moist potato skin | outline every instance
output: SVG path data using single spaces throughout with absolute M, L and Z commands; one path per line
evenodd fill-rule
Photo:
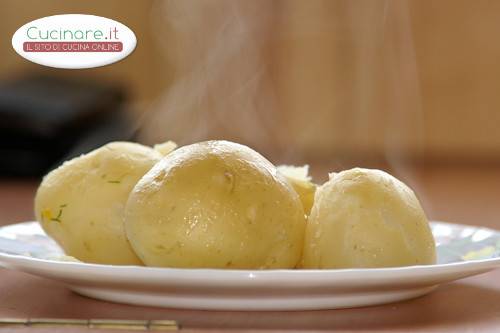
M 331 175 L 329 181 L 317 189 L 314 204 L 308 222 L 302 266 L 310 269 L 387 267 L 414 265 L 434 264 L 436 260 L 435 243 L 425 214 L 412 190 L 401 182 L 383 171 L 356 168 Z
M 134 143 L 124 142 L 113 142 L 91 152 L 68 161 L 44 177 L 35 197 L 35 215 L 45 231 L 51 237 L 62 247 L 66 254 L 84 262 L 105 264 L 128 265 L 142 265 L 140 259 L 136 256 L 126 238 L 123 225 L 123 214 L 128 195 L 139 179 L 157 162 L 161 159 L 162 155 L 151 148 Z
M 146 265 L 163 267 L 252 269 L 279 268 L 295 268 L 301 256 L 305 226 L 305 215 L 298 196 L 291 186 L 269 161 L 248 147 L 225 141 L 208 141 L 180 148 L 164 158 L 139 181 L 130 196 L 127 204 L 125 224 L 127 235 L 135 251 Z

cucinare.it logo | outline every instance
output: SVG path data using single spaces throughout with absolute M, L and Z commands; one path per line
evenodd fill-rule
M 130 54 L 135 48 L 137 41 L 134 33 L 126 26 L 121 23 L 111 19 L 92 15 L 76 14 L 66 14 L 46 17 L 29 22 L 18 29 L 12 37 L 12 45 L 15 51 L 24 58 L 38 64 L 58 68 L 76 69 L 97 67 L 107 65 L 121 60 Z

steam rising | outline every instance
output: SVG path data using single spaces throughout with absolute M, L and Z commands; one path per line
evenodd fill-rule
M 276 125 L 275 113 L 265 111 L 274 109 L 272 88 L 269 84 L 268 64 L 265 58 L 265 45 L 269 39 L 269 28 L 273 5 L 267 1 L 188 1 L 157 2 L 154 11 L 154 27 L 171 67 L 171 85 L 155 107 L 156 112 L 151 116 L 144 132 L 147 141 L 152 142 L 173 139 L 182 144 L 216 138 L 225 138 L 247 143 L 269 142 L 273 140 L 272 130 Z
M 322 163 L 332 169 L 346 168 L 343 158 L 357 158 L 361 167 L 366 158 L 383 156 L 398 176 L 416 186 L 407 158 L 421 155 L 422 125 L 418 71 L 408 2 L 404 0 L 314 1 L 293 0 L 285 1 L 255 1 L 233 0 L 204 1 L 188 0 L 157 2 L 153 10 L 153 29 L 171 67 L 169 73 L 171 84 L 154 107 L 143 132 L 145 140 L 151 143 L 172 139 L 182 144 L 216 138 L 242 142 L 272 156 L 277 162 Z

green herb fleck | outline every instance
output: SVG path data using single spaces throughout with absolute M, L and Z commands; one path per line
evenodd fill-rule
M 62 209 L 60 209 L 57 216 L 54 218 L 52 218 L 49 220 L 61 223 L 61 220 L 60 219 L 62 215 Z
M 58 215 L 54 218 L 50 218 L 50 221 L 53 221 L 61 223 L 62 222 L 61 219 L 63 211 L 63 210 L 67 205 L 68 204 L 63 204 L 59 206 L 59 210 Z
M 117 184 L 121 183 L 121 181 L 119 180 L 110 180 L 106 182 L 108 183 Z

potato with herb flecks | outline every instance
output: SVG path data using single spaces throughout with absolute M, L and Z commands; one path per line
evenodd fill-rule
M 412 190 L 400 181 L 383 171 L 357 168 L 330 175 L 330 180 L 317 189 L 313 206 L 307 226 L 302 267 L 315 269 L 334 268 L 363 268 L 434 264 L 436 260 L 435 243 L 425 214 Z
M 306 215 L 309 215 L 311 209 L 313 205 L 314 200 L 314 196 L 316 189 L 316 185 L 311 181 L 311 177 L 309 175 L 309 166 L 307 165 L 300 167 L 286 165 L 282 165 L 277 167 L 278 171 L 282 173 L 290 183 L 294 189 L 298 194 L 304 208 Z
M 247 269 L 281 268 L 294 268 L 301 258 L 305 225 L 305 216 L 299 197 L 292 187 L 270 162 L 253 150 L 245 146 L 225 141 L 209 141 L 183 147 L 166 156 L 137 183 L 127 202 L 125 217 L 125 229 L 131 244 L 137 254 L 146 265 L 166 267 Z
M 85 262 L 106 264 L 129 265 L 143 265 L 126 240 L 123 224 L 124 207 L 130 192 L 140 178 L 162 158 L 162 154 L 154 149 L 138 144 L 126 142 L 113 142 L 82 156 L 73 159 L 65 163 L 45 176 L 37 192 L 35 200 L 35 213 L 44 230 L 62 247 L 66 254 Z

